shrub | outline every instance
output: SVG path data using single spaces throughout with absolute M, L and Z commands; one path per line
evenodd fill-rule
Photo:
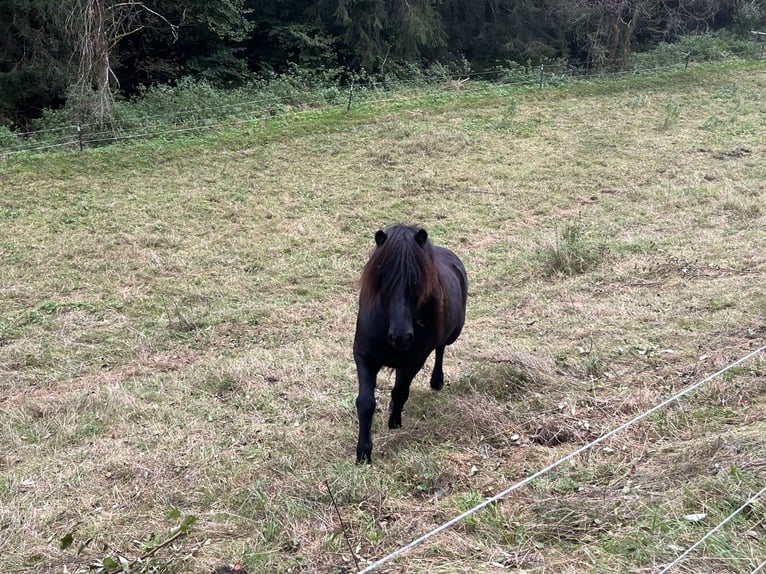
M 749 35 L 745 36 L 735 35 L 726 31 L 720 31 L 714 33 L 689 35 L 681 37 L 674 43 L 660 43 L 649 51 L 632 53 L 628 59 L 625 68 L 629 71 L 646 71 L 658 68 L 674 66 L 686 62 L 688 56 L 690 62 L 720 61 L 737 57 L 754 57 L 758 53 L 755 44 Z
M 0 125 L 0 150 L 7 151 L 14 151 L 17 147 L 19 143 L 19 138 L 15 133 L 11 131 L 9 127 L 4 126 Z

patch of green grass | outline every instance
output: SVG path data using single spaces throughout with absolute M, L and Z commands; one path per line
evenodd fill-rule
M 501 363 L 495 364 L 481 365 L 478 371 L 471 373 L 462 373 L 457 383 L 453 385 L 455 392 L 469 396 L 475 396 L 484 394 L 503 401 L 510 400 L 537 384 L 540 379 L 538 373 L 522 364 Z
M 715 114 L 711 114 L 711 115 L 707 117 L 702 125 L 702 129 L 710 131 L 715 131 L 719 127 L 721 123 L 721 119 Z
M 618 254 L 623 255 L 627 254 L 646 255 L 657 252 L 659 248 L 655 240 L 648 238 L 635 239 L 637 240 L 621 242 L 609 250 Z
M 474 491 L 469 491 L 455 498 L 456 514 L 462 514 L 462 513 L 472 509 L 481 503 L 483 500 L 481 493 Z M 475 513 L 466 518 L 463 522 L 463 526 L 470 531 L 476 528 L 477 524 L 481 518 Z
M 712 312 L 725 310 L 736 306 L 736 302 L 726 297 L 717 297 L 712 300 L 708 302 L 707 309 Z

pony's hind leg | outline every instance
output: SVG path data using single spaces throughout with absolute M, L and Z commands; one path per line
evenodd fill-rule
M 389 429 L 396 429 L 402 427 L 402 415 L 403 407 L 409 396 L 411 382 L 419 369 L 412 371 L 397 368 L 395 384 L 391 394 L 391 402 L 389 408 L 389 416 L 388 425 Z
M 435 349 L 435 359 L 433 371 L 430 380 L 430 385 L 433 390 L 442 390 L 444 382 L 443 365 L 443 359 L 445 350 L 445 346 L 440 346 Z

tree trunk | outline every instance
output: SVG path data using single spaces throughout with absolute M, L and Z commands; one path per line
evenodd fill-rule
M 110 82 L 111 74 L 109 53 L 110 42 L 106 18 L 106 0 L 80 0 L 74 3 L 68 22 L 69 33 L 79 41 L 79 70 L 78 77 L 74 84 L 79 112 L 79 121 L 86 123 L 95 123 L 101 128 L 112 118 L 112 96 Z
M 95 91 L 96 118 L 101 125 L 111 117 L 112 94 L 110 88 L 110 80 L 109 41 L 107 35 L 105 23 L 105 11 L 104 0 L 88 0 L 89 5 L 86 14 L 92 15 L 91 30 L 92 38 L 83 40 L 92 42 L 93 60 L 91 74 L 91 86 Z

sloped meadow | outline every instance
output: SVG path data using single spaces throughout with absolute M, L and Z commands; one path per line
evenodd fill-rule
M 252 572 L 353 572 L 750 352 L 766 342 L 766 67 L 756 63 L 700 66 L 683 73 L 536 90 L 467 83 L 427 97 L 386 97 L 345 110 L 295 112 L 277 120 L 246 122 L 200 138 L 7 159 L 0 168 L 0 546 L 4 572 L 74 572 L 96 562 L 105 570 L 123 560 L 131 572 L 208 572 L 236 561 Z M 383 572 L 647 572 L 671 561 L 766 483 L 766 362 L 761 354 L 379 570 Z M 427 371 L 416 378 L 400 430 L 388 431 L 382 411 L 374 421 L 375 464 L 354 466 L 356 377 L 351 354 L 358 280 L 378 228 L 400 221 L 424 225 L 434 242 L 452 248 L 465 262 L 471 282 L 466 329 L 444 358 L 447 383 L 439 394 L 428 389 Z M 683 572 L 751 572 L 766 556 L 765 503 L 758 500 L 683 562 Z M 384 411 L 394 376 L 381 373 L 377 404 Z

